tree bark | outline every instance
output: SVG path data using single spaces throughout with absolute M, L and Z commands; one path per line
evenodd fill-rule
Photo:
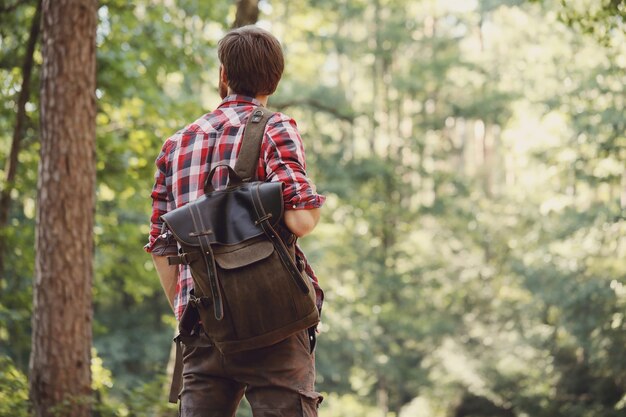
M 35 417 L 59 415 L 70 417 L 90 416 L 92 399 L 91 390 L 90 355 L 92 335 L 93 225 L 95 201 L 95 161 L 96 71 L 95 64 L 97 13 L 97 0 L 44 0 L 42 10 L 43 58 L 41 96 L 41 159 L 39 169 L 36 238 L 36 273 L 34 285 L 34 301 L 32 347 L 30 366 L 30 383 L 31 397 Z
M 258 0 L 237 0 L 236 5 L 237 8 L 235 20 L 233 24 L 233 28 L 234 28 L 257 23 L 259 15 Z
M 8 223 L 11 204 L 11 192 L 13 189 L 17 170 L 18 158 L 21 147 L 21 143 L 23 139 L 26 121 L 26 105 L 30 96 L 30 87 L 34 61 L 34 55 L 35 49 L 39 35 L 41 23 L 41 1 L 38 1 L 37 8 L 31 26 L 22 68 L 22 80 L 21 87 L 17 102 L 16 122 L 14 127 L 11 147 L 9 157 L 6 162 L 6 173 L 4 186 L 0 194 L 0 281 L 4 275 L 4 261 L 6 253 L 6 238 L 2 235 Z M 2 288 L 1 281 L 0 283 L 0 289 Z

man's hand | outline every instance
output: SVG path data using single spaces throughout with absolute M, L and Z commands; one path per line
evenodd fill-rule
M 159 256 L 152 253 L 152 258 L 163 288 L 173 311 L 174 308 L 174 301 L 176 293 L 176 289 L 178 278 L 178 265 L 168 265 L 167 256 Z

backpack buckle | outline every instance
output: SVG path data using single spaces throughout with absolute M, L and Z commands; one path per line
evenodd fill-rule
M 257 225 L 258 227 L 259 224 L 268 220 L 273 217 L 271 213 L 269 213 L 264 216 L 260 217 L 259 219 L 255 221 L 255 225 Z
M 251 122 L 254 123 L 258 123 L 262 120 L 263 116 L 263 111 L 261 110 L 255 110 L 252 116 Z

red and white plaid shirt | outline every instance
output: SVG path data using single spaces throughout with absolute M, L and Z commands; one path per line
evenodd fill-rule
M 245 124 L 253 109 L 262 104 L 255 99 L 237 95 L 232 95 L 225 98 L 216 110 L 201 117 L 166 140 L 156 160 L 155 182 L 151 196 L 153 200 L 149 241 L 145 248 L 147 252 L 166 253 L 176 243 L 166 234 L 161 235 L 163 223 L 160 216 L 202 196 L 205 180 L 213 167 L 226 163 L 234 167 L 241 145 Z M 306 175 L 304 147 L 294 120 L 281 113 L 275 113 L 269 120 L 266 128 L 257 169 L 257 178 L 262 181 L 281 181 L 285 184 L 283 196 L 286 209 L 309 209 L 321 207 L 326 197 L 315 193 Z M 187 265 L 180 265 L 174 307 L 175 315 L 179 320 L 187 303 L 193 284 L 190 269 Z M 296 253 L 305 263 L 305 271 L 312 280 L 316 291 L 318 309 L 322 307 L 323 293 L 318 284 L 318 280 L 300 248 L 296 245 Z M 226 187 L 227 178 L 225 169 L 217 170 L 212 181 L 215 189 Z

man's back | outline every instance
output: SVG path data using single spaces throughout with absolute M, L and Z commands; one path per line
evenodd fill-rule
M 251 97 L 232 95 L 225 98 L 221 105 L 213 112 L 206 114 L 166 140 L 156 161 L 157 169 L 152 196 L 154 200 L 149 250 L 158 245 L 162 227 L 160 216 L 199 198 L 204 193 L 203 188 L 209 172 L 217 165 L 226 163 L 234 168 L 240 150 L 245 124 L 253 109 L 261 104 Z M 305 156 L 302 140 L 292 119 L 281 113 L 277 113 L 269 119 L 262 145 L 257 170 L 257 179 L 261 181 L 282 181 L 285 186 L 283 194 L 286 209 L 306 209 L 320 207 L 325 199 L 316 193 L 310 185 L 305 170 Z M 175 314 L 179 320 L 189 297 L 189 291 L 193 286 L 189 266 L 181 265 L 174 305 Z M 301 251 L 297 250 L 299 259 L 305 263 L 308 274 L 314 283 L 317 295 L 317 303 L 320 308 L 323 296 L 313 272 Z M 219 170 L 213 178 L 213 187 L 217 189 L 225 187 L 227 179 L 224 170 Z M 170 238 L 168 244 L 174 244 Z

